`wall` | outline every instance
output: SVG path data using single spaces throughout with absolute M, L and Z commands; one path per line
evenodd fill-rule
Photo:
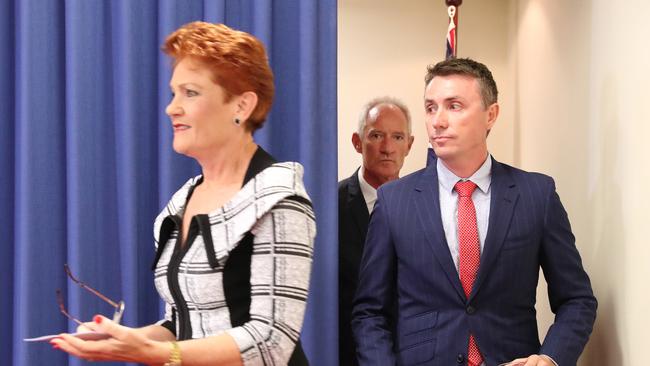
M 650 177 L 650 145 L 646 142 L 650 131 L 649 95 L 646 89 L 650 82 L 650 49 L 648 45 L 650 34 L 647 18 L 650 13 L 650 3 L 639 1 L 626 2 L 602 0 L 586 1 L 531 0 L 517 2 L 518 66 L 516 78 L 519 91 L 518 118 L 520 122 L 521 167 L 544 172 L 555 177 L 559 193 L 569 214 L 585 266 L 590 274 L 595 292 L 600 304 L 596 326 L 582 360 L 582 365 L 645 365 L 645 330 L 649 325 L 650 297 L 645 289 L 650 288 L 645 281 L 650 277 L 650 252 L 645 228 L 648 223 L 646 209 L 650 203 L 645 187 Z M 545 313 L 542 320 L 547 324 L 553 320 Z

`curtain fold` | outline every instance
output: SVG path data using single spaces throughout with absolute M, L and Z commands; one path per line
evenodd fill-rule
M 150 265 L 154 255 L 152 221 L 169 198 L 187 179 L 199 173 L 197 163 L 172 151 L 172 131 L 164 109 L 171 97 L 168 84 L 171 73 L 170 61 L 159 51 L 165 36 L 181 25 L 194 20 L 221 22 L 256 35 L 266 44 L 276 79 L 276 98 L 267 125 L 254 136 L 257 142 L 280 160 L 297 160 L 305 166 L 305 180 L 317 214 L 318 233 L 306 321 L 301 338 L 312 365 L 333 365 L 337 363 L 336 234 L 336 1 L 242 1 L 234 0 L 210 1 L 165 0 L 153 1 L 22 0 L 0 2 L 0 146 L 0 214 L 5 219 L 0 235 L 6 242 L 0 246 L 0 323 L 1 365 L 76 365 L 87 364 L 54 350 L 47 343 L 25 343 L 21 339 L 76 328 L 58 310 L 55 289 L 61 289 L 70 314 L 88 320 L 96 313 L 111 314 L 111 307 L 66 279 L 63 264 L 68 263 L 76 276 L 114 300 L 124 300 L 127 304 L 123 323 L 134 327 L 158 321 L 163 307 L 154 288 Z
M 12 341 L 13 323 L 14 287 L 13 283 L 15 242 L 14 237 L 14 204 L 15 188 L 14 184 L 15 162 L 15 126 L 15 86 L 14 72 L 15 68 L 14 57 L 2 57 L 0 63 L 0 121 L 3 121 L 0 130 L 0 175 L 0 216 L 2 220 L 0 227 L 0 237 L 4 242 L 0 244 L 0 325 L 0 342 L 7 351 L 0 352 L 0 365 L 12 365 L 13 345 Z M 13 55 L 15 48 L 15 24 L 13 16 L 0 22 L 0 55 Z M 14 7 L 12 2 L 0 2 L 0 14 L 14 14 Z

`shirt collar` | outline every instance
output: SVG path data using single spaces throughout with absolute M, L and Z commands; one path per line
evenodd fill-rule
M 461 180 L 470 180 L 476 184 L 483 193 L 487 193 L 489 189 L 491 181 L 491 171 L 492 161 L 491 156 L 489 153 L 486 159 L 479 169 L 475 172 L 467 179 L 463 179 L 457 176 L 452 172 L 442 163 L 441 159 L 437 159 L 436 170 L 437 168 L 438 179 L 439 183 L 445 191 L 451 193 L 456 183 Z
M 360 187 L 366 203 L 374 203 L 377 197 L 377 193 L 375 188 L 370 185 L 363 177 L 364 168 L 362 165 L 358 170 L 358 176 Z

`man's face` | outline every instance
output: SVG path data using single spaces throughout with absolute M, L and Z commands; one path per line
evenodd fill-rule
M 364 178 L 373 186 L 378 186 L 390 180 L 398 178 L 400 170 L 413 142 L 413 137 L 409 135 L 407 119 L 401 109 L 391 104 L 379 104 L 369 111 L 367 120 L 362 137 L 357 134 L 353 134 L 352 142 L 357 152 L 362 153 L 365 172 Z
M 498 104 L 494 103 L 486 109 L 482 102 L 479 83 L 475 78 L 464 75 L 435 76 L 426 87 L 424 95 L 425 113 L 425 122 L 430 142 L 438 158 L 448 164 L 461 164 L 467 161 L 476 161 L 476 159 L 484 159 L 487 153 L 487 134 L 495 122 L 499 109 Z

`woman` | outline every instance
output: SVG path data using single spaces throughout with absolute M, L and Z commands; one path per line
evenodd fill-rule
M 278 163 L 253 141 L 253 132 L 262 126 L 271 106 L 274 91 L 273 77 L 264 48 L 259 40 L 247 33 L 231 29 L 224 25 L 195 22 L 183 26 L 168 37 L 162 50 L 174 59 L 174 71 L 170 82 L 173 98 L 166 109 L 174 131 L 173 150 L 196 159 L 202 169 L 202 174 L 189 180 L 173 197 L 155 220 L 154 231 L 157 248 L 154 266 L 156 287 L 166 304 L 166 318 L 154 325 L 136 329 L 121 326 L 102 316 L 96 316 L 88 328 L 109 334 L 112 338 L 96 341 L 86 341 L 64 334 L 51 342 L 54 346 L 84 359 L 125 361 L 159 365 L 229 365 L 308 364 L 298 341 L 307 298 L 315 224 L 314 212 L 302 182 L 302 167 L 297 163 Z

